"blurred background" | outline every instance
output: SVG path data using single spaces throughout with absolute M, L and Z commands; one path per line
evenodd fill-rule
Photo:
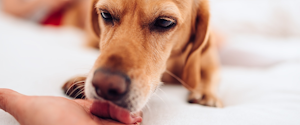
M 286 61 L 299 61 L 300 45 L 299 47 L 300 27 L 300 1 L 294 0 L 211 0 L 212 20 L 213 27 L 224 34 L 227 39 L 226 40 L 229 46 L 224 48 L 221 53 L 221 57 L 223 64 L 251 66 L 268 66 Z M 236 48 L 230 48 L 232 47 L 238 47 Z
M 145 108 L 143 125 L 175 125 L 200 123 L 204 124 L 220 124 L 241 125 L 266 124 L 279 125 L 283 124 L 300 125 L 300 4 L 300 0 L 211 0 L 212 30 L 217 34 L 220 41 L 219 53 L 222 65 L 221 70 L 222 82 L 221 80 L 219 95 L 225 106 L 224 110 L 190 105 L 185 102 L 187 92 L 184 88 L 176 86 L 164 86 L 150 101 L 148 105 L 151 110 Z M 83 0 L 0 0 L 0 87 L 13 89 L 24 94 L 35 95 L 42 95 L 65 96 L 60 88 L 66 80 L 75 76 L 87 74 L 99 53 L 95 50 L 83 47 L 85 39 L 85 26 L 83 22 L 86 17 L 86 12 L 87 1 Z M 19 124 L 9 115 L 0 111 L 0 125 L 14 125 Z M 68 20 L 63 17 L 64 13 L 82 20 Z M 79 8 L 75 11 L 69 11 L 69 8 Z

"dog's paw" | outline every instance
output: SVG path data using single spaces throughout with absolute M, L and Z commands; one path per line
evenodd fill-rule
M 73 78 L 66 82 L 62 88 L 66 95 L 68 95 L 70 97 L 77 99 L 81 99 L 85 98 L 84 91 L 84 85 L 86 78 L 87 77 L 77 77 Z
M 223 105 L 220 99 L 217 99 L 219 98 L 215 95 L 210 93 L 201 93 L 203 94 L 196 92 L 198 93 L 194 92 L 191 92 L 188 98 L 188 102 L 190 103 L 194 103 L 199 104 L 206 106 L 215 107 L 222 108 L 223 106 Z

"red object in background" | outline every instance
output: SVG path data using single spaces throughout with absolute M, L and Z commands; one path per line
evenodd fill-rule
M 62 19 L 64 11 L 64 10 L 63 8 L 59 10 L 52 13 L 44 19 L 45 20 L 41 22 L 41 24 L 46 25 L 56 26 L 60 26 L 62 23 Z

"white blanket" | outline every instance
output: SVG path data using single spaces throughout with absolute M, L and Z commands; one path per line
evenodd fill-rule
M 144 109 L 143 125 L 242 125 L 300 125 L 300 38 L 297 34 L 299 30 L 293 29 L 287 38 L 264 34 L 260 35 L 255 33 L 244 32 L 240 34 L 234 29 L 227 29 L 230 34 L 228 38 L 228 44 L 221 49 L 221 58 L 224 65 L 221 72 L 222 78 L 219 90 L 219 96 L 224 103 L 225 107 L 221 109 L 213 108 L 187 103 L 186 99 L 188 91 L 181 86 L 175 86 L 165 85 L 155 94 Z M 7 16 L 0 13 L 0 88 L 9 88 L 28 95 L 40 95 L 65 96 L 62 92 L 61 87 L 65 81 L 74 76 L 88 73 L 95 60 L 98 55 L 97 51 L 82 47 L 84 39 L 82 32 L 70 29 L 63 29 L 43 28 L 35 25 L 22 22 Z M 0 109 L 0 125 L 18 125 L 14 118 Z M 225 29 L 230 26 L 220 27 Z M 212 12 L 218 12 L 216 9 Z

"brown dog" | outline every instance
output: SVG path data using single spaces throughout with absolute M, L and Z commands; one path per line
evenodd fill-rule
M 140 111 L 145 105 L 151 96 L 159 86 L 161 81 L 168 83 L 181 82 L 190 92 L 188 101 L 194 103 L 198 103 L 202 105 L 222 107 L 222 102 L 216 97 L 216 90 L 219 79 L 217 52 L 210 33 L 209 23 L 210 17 L 208 0 L 91 0 L 90 20 L 89 45 L 100 49 L 101 53 L 87 77 L 81 77 L 70 80 L 64 87 L 65 92 L 74 97 L 83 97 L 84 95 L 89 99 L 100 100 L 105 99 L 122 108 L 132 112 Z M 84 86 L 85 93 L 78 91 Z

